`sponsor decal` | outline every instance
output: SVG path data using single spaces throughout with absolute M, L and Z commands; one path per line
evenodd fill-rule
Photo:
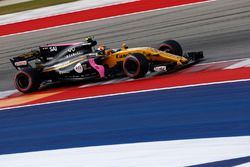
M 77 52 L 66 55 L 66 58 L 77 56 L 81 55 L 83 53 L 79 51 Z M 68 49 L 68 51 L 69 51 L 69 50 Z
M 50 52 L 57 52 L 57 47 L 55 46 L 51 46 L 53 47 L 49 47 Z
M 117 53 L 116 58 L 120 59 L 118 58 L 124 58 L 128 55 L 127 54 L 123 55 L 122 54 L 118 54 Z
M 68 52 L 72 53 L 70 52 L 75 52 L 76 48 L 75 50 L 75 47 L 72 47 L 68 49 Z
M 159 67 L 155 67 L 154 70 L 154 71 L 159 72 L 163 71 L 167 71 L 167 70 L 166 66 L 157 66 Z
M 82 73 L 83 72 L 83 68 L 81 64 L 82 63 L 79 63 L 75 65 L 74 70 L 78 73 Z
M 27 65 L 27 61 L 18 61 L 20 62 L 15 62 L 15 66 L 26 66 Z
M 82 66 L 84 70 L 90 70 L 92 68 L 86 64 L 83 64 Z

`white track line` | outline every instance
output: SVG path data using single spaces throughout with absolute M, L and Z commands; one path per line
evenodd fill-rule
M 0 16 L 0 25 L 5 25 L 14 23 L 19 22 L 27 21 L 37 19 L 60 15 L 70 13 L 86 10 L 98 8 L 103 7 L 112 6 L 114 5 L 126 3 L 138 1 L 139 0 L 101 0 L 103 1 L 97 0 L 78 0 L 78 1 L 67 3 L 46 7 L 30 10 L 14 13 L 3 15 Z
M 49 104 L 61 103 L 65 102 L 76 101 L 89 99 L 93 99 L 107 97 L 123 95 L 134 94 L 138 93 L 142 93 L 156 91 L 168 90 L 177 89 L 185 88 L 196 87 L 205 86 L 214 85 L 230 83 L 245 82 L 246 82 L 250 81 L 250 79 L 243 79 L 239 80 L 234 80 L 226 81 L 214 82 L 206 83 L 196 84 L 180 86 L 167 87 L 161 88 L 149 89 L 145 90 L 133 91 L 117 93 L 104 95 L 93 96 L 89 97 L 77 98 L 73 99 L 61 100 L 50 102 L 49 102 L 34 104 L 20 106 L 10 107 L 0 109 L 0 111 L 5 110 L 21 108 L 28 107 L 44 105 Z
M 188 4 L 180 5 L 176 6 L 163 8 L 150 10 L 139 12 L 132 13 L 120 15 L 109 17 L 98 19 L 86 21 L 79 22 L 70 24 L 57 26 L 46 28 L 44 28 L 36 30 L 29 31 L 18 33 L 6 35 L 0 36 L 1 37 L 7 37 L 11 36 L 24 34 L 34 32 L 38 32 L 40 31 L 53 29 L 63 27 L 76 25 L 84 23 L 88 23 L 93 22 L 100 21 L 104 20 L 117 18 L 130 16 L 140 14 L 153 12 L 158 11 L 169 9 L 171 9 L 183 7 L 202 4 L 218 1 L 216 0 L 207 0 L 209 1 L 199 2 Z
M 234 69 L 244 67 L 250 67 L 250 59 L 245 59 L 247 60 L 241 61 L 239 62 L 229 66 L 223 69 Z
M 206 163 L 215 163 L 215 166 L 229 166 L 235 163 L 229 163 L 229 165 L 223 165 L 222 161 L 230 161 L 237 158 L 247 158 L 250 154 L 250 136 L 236 136 L 234 137 L 216 137 L 210 138 L 190 139 L 163 141 L 157 141 L 134 143 L 107 145 L 85 147 L 69 148 L 21 153 L 0 155 L 1 166 L 4 167 L 70 167 L 82 166 L 93 167 L 152 167 L 180 166 L 178 167 L 195 165 L 200 166 L 214 166 Z M 249 167 L 247 161 L 240 161 L 239 167 Z
M 0 7 L 11 5 L 20 3 L 25 2 L 32 1 L 30 0 L 0 0 Z
M 95 83 L 85 84 L 81 86 L 78 87 L 80 88 L 84 88 L 92 86 L 102 85 L 111 83 L 115 83 L 125 81 L 131 81 L 135 79 L 123 78 L 121 78 L 119 79 L 108 81 L 99 82 Z M 250 60 L 250 58 L 243 58 L 241 59 L 236 59 L 221 61 L 215 62 L 203 63 L 195 65 L 196 66 L 209 65 L 229 62 L 236 61 L 243 61 Z M 0 99 L 5 98 L 6 98 L 6 97 L 18 92 L 17 90 L 9 90 L 5 91 L 0 91 Z M 225 67 L 224 69 L 226 69 Z
M 7 91 L 1 91 L 0 94 L 0 99 L 2 99 L 14 94 L 15 93 L 19 92 L 16 90 L 9 90 Z
M 202 63 L 194 65 L 195 66 L 199 66 L 206 65 L 215 64 L 224 63 L 238 61 L 244 61 L 250 59 L 250 58 L 241 58 L 237 59 L 232 59 L 228 60 L 216 61 L 212 62 Z
M 79 87 L 80 88 L 88 87 L 91 86 L 107 84 L 107 82 L 110 83 L 108 82 L 113 83 L 115 83 L 123 81 L 131 81 L 135 79 L 128 78 L 124 77 L 126 78 L 115 79 L 115 80 L 99 82 L 95 83 L 85 84 Z M 250 62 L 250 58 L 242 58 L 238 59 L 235 59 L 219 61 L 204 63 L 193 65 L 196 66 L 210 65 L 217 64 L 230 62 L 239 61 L 245 61 L 249 60 Z M 8 90 L 6 91 L 0 91 L 0 98 L 3 98 L 9 95 L 12 95 L 8 93 L 14 92 L 12 93 L 15 93 L 18 91 L 14 90 Z M 227 67 L 223 69 L 228 69 L 228 67 Z M 240 63 L 242 62 L 237 62 Z

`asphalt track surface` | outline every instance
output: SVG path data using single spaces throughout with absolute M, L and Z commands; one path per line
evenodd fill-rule
M 62 27 L 16 35 L 5 37 L 0 37 L 0 75 L 1 79 L 0 86 L 0 91 L 14 89 L 12 81 L 15 71 L 8 59 L 14 56 L 16 56 L 40 45 L 50 43 L 80 41 L 85 37 L 93 34 L 99 42 L 111 47 L 119 47 L 121 42 L 126 42 L 130 47 L 141 46 L 152 46 L 157 47 L 161 41 L 168 39 L 177 39 L 183 46 L 184 50 L 203 50 L 207 59 L 206 62 L 239 58 L 249 57 L 250 49 L 250 31 L 249 27 L 250 23 L 250 4 L 249 0 L 220 0 L 202 4 L 160 10 L 127 16 L 120 17 Z
M 135 95 L 131 94 L 83 100 L 6 110 L 0 111 L 0 149 L 1 154 L 79 147 L 154 141 L 164 141 L 169 140 L 250 135 L 249 116 L 249 81 L 233 83 L 192 87 L 181 89 L 168 90 L 139 93 Z M 1 56 L 3 55 L 0 73 L 2 90 L 12 89 L 10 76 L 15 72 L 9 64 L 4 63 L 8 58 L 41 44 L 59 42 L 66 42 L 77 41 L 88 35 L 94 35 L 100 41 L 111 47 L 119 47 L 119 43 L 126 41 L 129 46 L 142 46 L 146 45 L 155 46 L 167 38 L 177 39 L 183 45 L 185 50 L 204 50 L 207 58 L 206 62 L 238 58 L 249 57 L 249 26 L 250 2 L 244 1 L 219 1 L 193 6 L 189 6 L 123 17 L 48 30 L 1 38 Z

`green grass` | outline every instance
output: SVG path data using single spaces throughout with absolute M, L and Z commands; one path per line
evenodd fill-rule
M 19 12 L 27 10 L 36 9 L 38 8 L 50 6 L 60 4 L 71 2 L 78 1 L 76 0 L 33 0 L 31 1 L 25 2 L 11 5 L 5 6 L 0 7 L 0 15 L 8 14 L 12 13 Z

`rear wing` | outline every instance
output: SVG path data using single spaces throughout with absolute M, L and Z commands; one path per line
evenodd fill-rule
M 32 66 L 28 63 L 31 61 L 37 59 L 39 59 L 40 55 L 40 52 L 38 51 L 33 51 L 26 53 L 19 56 L 15 57 L 11 59 L 10 60 L 10 61 L 14 67 L 18 70 L 22 69 L 23 68 L 30 67 Z

